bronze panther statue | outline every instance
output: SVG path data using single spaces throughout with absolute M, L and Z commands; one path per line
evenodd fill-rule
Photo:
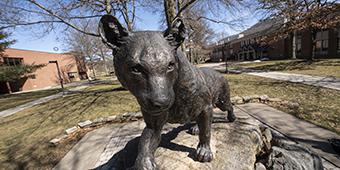
M 208 162 L 212 160 L 213 156 L 210 147 L 211 125 L 212 121 L 213 107 L 216 106 L 223 111 L 228 111 L 228 117 L 229 121 L 235 121 L 235 117 L 230 100 L 228 84 L 223 76 L 216 72 L 210 69 L 200 69 L 193 66 L 181 52 L 178 48 L 185 38 L 185 27 L 181 19 L 176 19 L 173 23 L 171 28 L 169 28 L 164 32 L 148 31 L 128 32 L 119 22 L 116 18 L 110 15 L 106 15 L 101 18 L 99 25 L 99 32 L 103 40 L 113 51 L 115 71 L 118 78 L 122 85 L 130 91 L 136 98 L 141 107 L 142 112 L 146 126 L 142 133 L 138 148 L 138 155 L 133 169 L 146 170 L 156 169 L 156 164 L 154 158 L 154 153 L 158 146 L 161 140 L 161 131 L 163 126 L 166 122 L 173 123 L 187 123 L 196 120 L 199 131 L 195 130 L 199 133 L 199 142 L 196 153 L 197 160 L 203 162 Z

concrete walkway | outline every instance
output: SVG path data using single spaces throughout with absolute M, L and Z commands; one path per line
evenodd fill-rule
M 39 104 L 44 103 L 51 100 L 62 96 L 64 94 L 61 92 L 56 94 L 44 97 L 33 101 L 20 105 L 13 108 L 8 109 L 0 112 L 0 117 L 4 117 L 12 115 L 18 112 L 32 107 Z
M 68 90 L 69 91 L 62 92 L 52 95 L 40 98 L 36 100 L 20 105 L 13 108 L 8 109 L 6 110 L 0 111 L 0 117 L 4 117 L 9 116 L 21 111 L 32 107 L 36 105 L 44 103 L 49 101 L 60 97 L 68 93 L 69 92 L 78 91 L 85 88 L 89 86 L 91 86 L 91 84 L 87 82 L 83 82 L 85 83 L 80 83 L 79 86 L 77 86 Z M 78 84 L 73 84 L 76 85 Z
M 296 83 L 301 83 L 309 85 L 311 85 L 319 87 L 324 87 L 337 90 L 340 90 L 340 78 L 330 77 L 312 76 L 308 75 L 298 74 L 279 72 L 268 72 L 256 70 L 249 69 L 245 69 L 243 70 L 228 70 L 232 73 L 243 73 L 251 75 L 269 78 L 275 79 L 277 80 L 288 81 Z M 197 65 L 198 67 L 207 68 L 211 68 L 215 70 L 220 72 L 224 72 L 225 70 L 225 63 L 204 63 L 206 64 L 201 64 Z
M 258 103 L 249 103 L 242 105 L 237 105 L 238 108 L 252 116 L 256 119 L 285 135 L 289 138 L 295 141 L 308 147 L 317 154 L 325 160 L 323 164 L 332 164 L 338 167 L 334 169 L 340 169 L 340 157 L 334 150 L 328 141 L 328 139 L 335 138 L 340 139 L 340 136 L 335 133 L 295 117 L 295 116 L 286 113 L 275 109 L 266 105 Z
M 226 69 L 225 64 L 224 62 L 219 62 L 217 63 L 205 63 L 196 65 L 197 67 L 202 68 L 210 68 L 215 70 L 219 72 L 223 72 L 224 73 Z
M 340 90 L 340 79 L 332 77 L 324 77 L 305 75 L 299 74 L 295 74 L 279 72 L 248 72 L 250 73 L 246 73 L 246 74 L 258 76 L 263 77 L 270 78 L 278 80 L 288 81 L 296 83 L 301 83 L 309 85 L 311 85 L 319 87 L 324 87 L 337 90 Z
M 327 141 L 327 139 L 335 137 L 340 139 L 340 136 L 330 131 L 324 129 L 285 113 L 263 104 L 253 103 L 241 105 L 235 106 L 235 113 L 238 118 L 246 118 L 252 117 L 258 120 L 281 133 L 303 145 L 307 146 L 315 152 L 322 158 L 324 166 L 326 170 L 339 169 L 340 167 L 340 158 L 336 154 Z M 123 131 L 129 134 L 129 139 L 140 135 L 141 132 L 134 129 L 129 128 L 129 130 L 124 129 L 124 126 L 118 124 L 98 129 L 89 133 L 78 142 L 66 155 L 53 169 L 56 170 L 64 170 L 71 169 L 75 170 L 86 169 L 98 169 L 98 165 L 101 165 L 112 157 L 112 152 L 110 148 L 115 148 L 111 145 L 117 145 L 124 147 L 128 140 L 114 137 L 118 133 L 112 130 L 116 125 L 121 127 L 120 131 Z M 145 126 L 143 122 L 139 122 L 139 126 Z

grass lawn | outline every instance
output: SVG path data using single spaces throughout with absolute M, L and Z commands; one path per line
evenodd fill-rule
M 73 126 L 80 121 L 132 111 L 138 111 L 139 107 L 134 97 L 127 91 L 122 89 L 118 81 L 112 83 L 95 85 L 82 90 L 82 92 L 69 95 L 53 100 L 47 103 L 41 104 L 8 117 L 0 119 L 0 169 L 51 169 L 74 145 L 87 131 L 83 131 L 69 140 L 55 147 L 48 146 L 48 141 L 57 136 L 63 134 L 65 129 Z M 277 105 L 271 105 L 277 108 L 318 125 L 336 132 L 340 135 L 340 116 L 339 112 L 340 108 L 340 92 L 335 90 L 275 80 L 242 74 L 236 75 L 229 74 L 225 76 L 229 79 L 232 96 L 260 95 L 265 94 L 271 97 L 277 97 L 286 100 L 299 103 L 301 107 L 297 110 L 293 110 Z
M 325 88 L 317 87 L 296 83 L 287 82 L 254 76 L 241 74 L 237 75 L 228 74 L 230 75 L 226 75 L 229 81 L 231 89 L 231 95 L 234 96 L 259 95 L 265 94 L 271 97 L 279 98 L 285 100 L 293 102 L 299 103 L 300 108 L 296 110 L 292 110 L 282 106 L 278 105 L 271 105 L 274 107 L 281 110 L 294 115 L 299 118 L 306 120 L 315 124 L 333 131 L 340 134 L 340 91 Z
M 61 91 L 60 89 L 50 89 L 48 90 L 42 90 L 29 92 L 14 94 L 8 94 L 0 95 L 0 103 L 1 103 L 0 107 L 0 111 L 15 107 L 16 106 L 27 103 L 40 98 L 55 94 Z
M 308 62 L 304 60 L 288 60 L 266 61 L 259 62 L 243 63 L 231 63 L 230 67 L 233 68 L 246 68 L 258 70 L 273 71 L 280 71 L 290 73 L 304 74 L 308 75 L 323 76 L 333 76 L 339 78 L 340 78 L 340 59 L 327 59 L 323 60 L 317 60 L 311 63 Z
M 51 169 L 71 148 L 75 143 L 79 136 L 75 136 L 73 141 L 60 146 L 54 147 L 48 146 L 48 141 L 59 135 L 63 134 L 65 129 L 74 126 L 79 122 L 89 119 L 94 119 L 100 117 L 118 114 L 119 113 L 139 110 L 139 107 L 134 97 L 127 91 L 120 88 L 120 85 L 117 81 L 112 84 L 102 84 L 86 88 L 82 92 L 55 99 L 43 104 L 38 105 L 26 110 L 19 112 L 14 115 L 0 119 L 0 169 Z M 118 89 L 113 91 L 107 91 L 114 88 Z

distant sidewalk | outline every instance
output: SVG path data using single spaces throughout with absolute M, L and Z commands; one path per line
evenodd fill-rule
M 34 106 L 39 104 L 44 103 L 51 100 L 62 96 L 63 94 L 63 92 L 61 92 L 56 94 L 44 97 L 33 101 L 20 105 L 13 108 L 8 109 L 0 112 L 0 117 L 4 117 L 9 116 L 25 109 L 27 109 Z
M 319 87 L 324 87 L 337 90 L 340 90 L 340 80 L 339 78 L 329 77 L 311 76 L 309 75 L 295 74 L 279 72 L 249 72 L 245 74 L 263 77 L 286 81 L 297 83 L 301 83 L 309 85 L 311 85 Z
M 6 110 L 0 111 L 0 117 L 4 117 L 9 116 L 21 111 L 32 107 L 36 105 L 44 103 L 57 98 L 61 97 L 67 93 L 66 91 L 64 92 L 59 92 L 59 93 L 44 97 L 41 98 L 24 104 L 11 108 Z M 83 83 L 83 85 L 79 84 L 74 84 L 76 85 L 80 85 L 68 90 L 69 91 L 77 91 L 85 88 L 91 85 L 88 83 Z
M 96 80 L 98 81 L 86 82 L 76 82 L 68 84 L 64 87 L 73 87 L 67 91 L 44 97 L 41 98 L 24 104 L 11 108 L 6 110 L 0 111 L 0 117 L 4 117 L 12 115 L 18 112 L 32 107 L 36 105 L 44 103 L 62 96 L 68 93 L 69 92 L 75 92 L 83 89 L 87 87 L 102 83 L 111 82 L 108 80 Z M 113 79 L 116 80 L 116 79 L 117 78 Z

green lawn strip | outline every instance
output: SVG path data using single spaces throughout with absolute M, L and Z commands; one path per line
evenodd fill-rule
M 290 109 L 279 105 L 271 104 L 271 106 L 275 107 L 281 110 L 294 115 L 299 118 L 306 120 L 313 123 L 317 125 L 328 129 L 340 134 L 340 112 L 339 114 L 340 106 L 340 91 L 325 88 L 317 87 L 301 84 L 281 81 L 265 78 L 260 77 L 241 74 L 242 75 L 226 75 L 229 81 L 231 89 L 231 96 L 237 96 L 258 95 L 265 94 L 271 97 L 278 98 L 289 101 L 299 103 L 300 105 L 299 109 L 295 110 Z
M 126 90 L 109 91 L 118 85 L 95 85 L 81 93 L 77 93 L 49 101 L 49 102 L 35 106 L 0 120 L 0 169 L 51 169 L 67 152 L 76 142 L 54 147 L 48 146 L 48 141 L 64 133 L 65 129 L 74 126 L 81 121 L 118 114 L 123 112 L 138 111 L 139 107 L 134 97 Z M 76 141 L 77 137 L 73 140 Z
M 42 90 L 29 92 L 14 94 L 10 94 L 0 95 L 0 103 L 1 103 L 0 107 L 0 111 L 2 111 L 8 109 L 24 104 L 38 99 L 44 97 L 55 94 L 61 91 L 60 89 L 51 89 L 47 90 Z
M 0 169 L 51 169 L 74 145 L 78 139 L 80 139 L 85 132 L 83 132 L 72 138 L 66 143 L 53 147 L 48 146 L 48 141 L 57 136 L 63 134 L 65 129 L 74 126 L 80 121 L 113 115 L 130 111 L 138 111 L 139 107 L 134 97 L 127 91 L 122 89 L 117 81 L 112 84 L 100 84 L 86 88 L 81 92 L 56 99 L 50 101 L 36 106 L 0 120 Z M 279 106 L 271 105 L 277 108 L 318 125 L 340 133 L 340 128 L 339 124 L 340 120 L 339 109 L 340 95 L 339 91 L 305 85 L 280 81 L 248 75 L 240 75 L 225 75 L 229 80 L 232 96 L 237 96 L 256 95 L 266 94 L 271 97 L 277 97 L 286 100 L 299 103 L 301 107 L 297 110 L 292 110 Z
M 308 75 L 321 76 L 331 76 L 335 77 L 340 78 L 340 59 L 326 59 L 324 60 L 317 60 L 311 63 L 305 60 L 284 60 L 264 61 L 260 62 L 240 63 L 236 63 L 230 64 L 230 68 L 238 69 L 242 68 L 246 68 L 250 69 L 268 71 L 278 71 L 290 73 L 304 74 Z

